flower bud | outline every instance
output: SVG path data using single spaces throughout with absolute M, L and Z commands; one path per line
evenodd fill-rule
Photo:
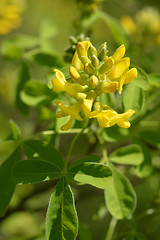
M 89 75 L 93 75 L 95 73 L 95 69 L 90 62 L 89 65 L 87 62 L 84 67 L 84 71 Z
M 97 69 L 99 66 L 99 60 L 94 54 L 91 58 L 92 65 Z
M 105 43 L 101 45 L 100 49 L 98 51 L 98 57 L 100 61 L 101 61 L 105 60 L 107 52 L 107 50 L 106 41 Z
M 98 78 L 96 76 L 92 75 L 90 79 L 90 82 L 93 88 L 95 88 L 98 83 Z
M 96 48 L 92 45 L 90 45 L 90 47 L 88 49 L 88 54 L 91 58 L 93 55 L 97 56 L 97 52 Z
M 113 57 L 110 57 L 106 59 L 101 65 L 98 70 L 99 73 L 102 74 L 106 73 L 112 69 L 114 62 L 112 58 Z

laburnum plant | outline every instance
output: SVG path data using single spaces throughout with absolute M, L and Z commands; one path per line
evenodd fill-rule
M 32 100 L 34 95 L 37 99 L 38 103 L 45 101 L 53 106 L 58 108 L 52 133 L 55 138 L 65 132 L 69 133 L 72 129 L 78 132 L 74 137 L 70 145 L 66 159 L 63 158 L 59 150 L 53 142 L 42 133 L 27 140 L 23 140 L 20 134 L 19 128 L 11 120 L 12 135 L 9 137 L 14 145 L 15 150 L 1 166 L 0 171 L 0 214 L 3 215 L 6 210 L 17 184 L 28 184 L 52 180 L 55 180 L 53 192 L 51 196 L 46 216 L 45 232 L 47 240 L 75 240 L 77 237 L 79 226 L 74 197 L 71 186 L 76 186 L 88 184 L 100 189 L 104 189 L 104 196 L 106 207 L 113 218 L 110 223 L 106 237 L 106 240 L 112 239 L 113 232 L 116 225 L 117 220 L 131 218 L 136 206 L 136 195 L 131 183 L 124 173 L 123 166 L 121 170 L 116 165 L 132 165 L 135 173 L 138 177 L 144 177 L 149 176 L 152 171 L 152 164 L 149 150 L 143 142 L 137 139 L 137 133 L 139 130 L 134 131 L 134 123 L 138 123 L 149 112 L 141 110 L 144 100 L 144 89 L 146 90 L 149 84 L 147 76 L 140 68 L 130 67 L 130 57 L 124 57 L 125 53 L 125 46 L 121 45 L 111 56 L 108 56 L 107 43 L 102 44 L 98 50 L 88 41 L 78 42 L 68 74 L 64 74 L 63 70 L 55 69 L 55 76 L 51 81 L 53 89 L 49 89 L 45 84 L 28 81 L 29 77 L 29 72 L 26 63 L 23 63 L 18 76 L 17 85 L 22 78 L 24 82 L 24 88 L 20 95 L 17 94 L 17 101 L 24 110 L 25 103 Z M 72 158 L 72 151 L 75 145 L 76 140 L 82 134 L 89 135 L 96 139 L 102 148 L 102 154 L 91 155 L 92 151 L 86 156 Z M 115 147 L 108 154 L 105 142 L 113 143 L 119 140 L 126 142 Z M 147 138 L 149 142 L 152 134 L 144 131 L 139 133 L 142 139 Z M 124 111 L 112 109 L 116 104 L 120 105 L 121 95 Z M 60 119 L 64 118 L 66 122 L 61 125 L 61 130 L 57 130 L 56 125 Z M 127 131 L 131 127 L 130 119 L 134 120 L 132 126 L 133 128 L 132 133 Z M 26 98 L 31 91 L 32 98 Z M 35 89 L 34 84 L 38 84 Z M 117 104 L 112 103 L 117 100 Z M 41 92 L 42 96 L 38 96 Z

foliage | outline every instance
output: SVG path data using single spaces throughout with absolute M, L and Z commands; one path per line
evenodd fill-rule
M 83 240 L 97 239 L 108 240 L 151 239 L 156 240 L 160 238 L 159 221 L 160 194 L 159 189 L 160 178 L 159 173 L 160 167 L 159 160 L 160 146 L 159 117 L 160 105 L 159 100 L 160 77 L 157 61 L 158 50 L 154 52 L 153 45 L 149 50 L 150 42 L 149 32 L 144 31 L 145 26 L 140 25 L 143 30 L 136 33 L 136 43 L 131 34 L 125 30 L 123 17 L 123 24 L 108 7 L 114 4 L 108 1 L 91 0 L 87 1 L 78 0 L 59 3 L 53 3 L 55 14 L 58 8 L 62 16 L 64 10 L 72 11 L 75 18 L 73 25 L 75 36 L 70 36 L 70 46 L 66 48 L 67 44 L 63 36 L 59 31 L 58 22 L 44 18 L 39 24 L 35 34 L 34 21 L 26 20 L 33 23 L 34 31 L 23 28 L 9 34 L 17 25 L 3 31 L 3 35 L 8 35 L 1 39 L 1 60 L 2 83 L 0 92 L 2 111 L 0 118 L 2 135 L 0 141 L 0 217 L 1 225 L 0 236 L 1 240 L 44 240 L 72 240 L 76 239 Z M 12 102 L 6 100 L 2 91 L 6 92 L 4 81 L 8 84 L 7 75 L 10 81 L 15 71 L 14 83 L 11 87 L 14 95 Z M 63 21 L 63 34 L 70 30 L 71 23 Z M 36 6 L 42 8 L 41 13 L 45 12 L 44 4 L 41 0 Z M 23 11 L 17 12 L 15 19 L 21 17 Z M 147 35 L 145 42 L 139 41 L 138 35 L 143 38 Z M 138 9 L 136 2 L 132 1 L 131 5 Z M 100 32 L 102 26 L 104 31 L 102 40 Z M 139 16 L 137 24 L 143 24 Z M 12 13 L 10 18 L 14 18 L 15 8 Z M 33 1 L 27 5 L 35 7 Z M 125 50 L 126 45 L 126 53 L 129 57 L 124 58 Z M 156 17 L 156 27 L 159 21 Z M 63 17 L 58 15 L 57 20 Z M 57 113 L 57 105 L 60 109 Z M 34 18 L 31 7 L 32 18 Z M 91 42 L 95 43 L 95 48 Z

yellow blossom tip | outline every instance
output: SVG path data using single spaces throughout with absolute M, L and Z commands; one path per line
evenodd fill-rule
M 109 82 L 111 83 L 107 83 L 103 86 L 102 91 L 105 93 L 113 93 L 117 90 L 118 86 L 118 82 Z
M 126 50 L 124 45 L 121 45 L 115 52 L 112 56 L 112 57 L 114 60 L 116 62 L 122 59 L 122 58 L 125 54 L 125 52 Z
M 86 116 L 91 110 L 93 102 L 93 100 L 89 99 L 84 99 L 82 103 L 82 109 L 84 112 Z
M 136 68 L 134 68 L 130 69 L 126 74 L 125 79 L 124 83 L 125 81 L 125 84 L 127 84 L 131 82 L 135 79 L 136 79 L 138 73 Z

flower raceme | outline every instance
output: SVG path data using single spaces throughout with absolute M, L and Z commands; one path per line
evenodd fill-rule
M 69 70 L 70 77 L 71 81 L 66 80 L 64 75 L 60 70 L 55 69 L 55 79 L 52 79 L 53 90 L 56 92 L 65 92 L 77 101 L 72 106 L 66 107 L 59 101 L 54 102 L 61 110 L 58 112 L 57 117 L 61 117 L 70 116 L 69 121 L 63 126 L 62 126 L 61 130 L 66 131 L 71 127 L 74 120 L 75 119 L 82 121 L 86 118 L 97 118 L 100 128 L 110 127 L 116 124 L 122 128 L 126 128 L 130 127 L 130 123 L 127 119 L 135 112 L 129 108 L 125 113 L 119 114 L 109 107 L 110 106 L 99 104 L 101 103 L 97 101 L 97 97 L 104 93 L 114 93 L 117 89 L 120 95 L 123 89 L 123 85 L 132 82 L 137 76 L 137 69 L 132 67 L 129 71 L 130 61 L 129 57 L 124 57 L 125 53 L 125 46 L 121 45 L 114 53 L 112 56 L 108 57 L 107 54 L 107 47 L 106 43 L 102 44 L 102 45 L 98 51 L 96 49 L 91 43 L 90 41 L 84 41 L 78 43 L 75 53 L 72 60 L 72 65 Z

